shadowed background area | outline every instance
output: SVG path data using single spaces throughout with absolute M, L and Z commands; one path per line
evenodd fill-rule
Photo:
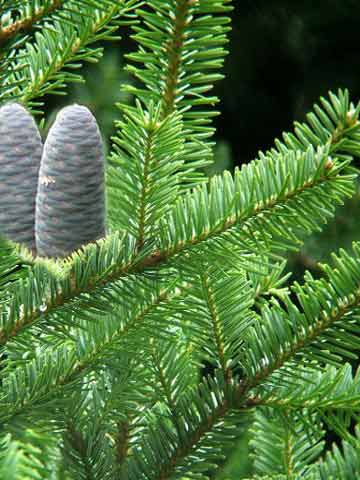
M 226 79 L 217 89 L 222 101 L 222 118 L 217 121 L 219 136 L 227 139 L 230 143 L 236 164 L 250 160 L 255 156 L 258 149 L 266 149 L 272 145 L 274 137 L 279 136 L 283 130 L 290 129 L 293 119 L 301 119 L 320 95 L 325 95 L 329 89 L 349 88 L 354 98 L 360 98 L 360 47 L 358 37 L 358 23 L 360 16 L 360 3 L 354 0 L 318 0 L 315 7 L 313 2 L 305 0 L 298 2 L 287 0 L 254 0 L 236 2 L 233 20 L 233 31 L 231 35 L 231 53 L 226 66 Z
M 283 131 L 291 130 L 293 120 L 302 121 L 319 97 L 339 88 L 348 88 L 354 101 L 360 100 L 360 45 L 358 31 L 360 15 L 360 2 L 356 0 L 318 0 L 315 7 L 313 1 L 275 0 L 234 0 L 233 30 L 230 36 L 230 53 L 225 66 L 226 79 L 216 86 L 216 94 L 222 99 L 219 108 L 223 113 L 215 121 L 217 131 L 216 164 L 208 171 L 210 175 L 249 161 L 257 156 L 258 151 L 270 148 Z M 121 84 L 130 80 L 122 70 L 125 53 L 135 49 L 129 30 L 122 30 L 123 40 L 117 44 L 105 44 L 105 55 L 100 64 L 86 66 L 86 84 L 76 84 L 70 87 L 70 97 L 49 97 L 48 123 L 53 120 L 59 108 L 72 102 L 84 104 L 90 108 L 98 120 L 104 138 L 108 143 L 115 131 L 114 120 L 119 117 L 119 112 L 113 103 L 132 100 L 120 89 Z M 331 251 L 335 251 L 341 246 L 348 248 L 352 240 L 359 239 L 358 217 L 360 213 L 359 193 L 338 210 L 336 218 L 319 234 L 313 235 L 307 242 L 301 252 L 290 257 L 289 268 L 293 272 L 292 279 L 300 279 L 307 268 L 316 276 L 320 273 L 316 261 L 327 261 Z M 246 438 L 234 451 L 224 468 L 215 478 L 219 480 L 239 479 L 248 473 Z M 329 434 L 329 442 L 337 439 Z

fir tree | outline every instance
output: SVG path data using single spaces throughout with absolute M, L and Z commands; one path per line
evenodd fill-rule
M 128 69 L 139 82 L 126 88 L 136 97 L 133 105 L 120 105 L 121 117 L 106 171 L 108 230 L 103 239 L 102 195 L 88 211 L 90 224 L 98 218 L 98 230 L 81 238 L 81 249 L 75 237 L 65 245 L 63 228 L 46 238 L 47 250 L 34 256 L 18 238 L 9 238 L 7 225 L 0 225 L 3 235 L 0 252 L 0 334 L 1 356 L 0 436 L 0 478 L 6 480 L 206 479 L 215 474 L 234 441 L 250 432 L 253 455 L 253 479 L 357 479 L 360 475 L 360 374 L 352 366 L 358 358 L 360 324 L 360 243 L 354 242 L 353 251 L 333 254 L 332 265 L 321 265 L 321 279 L 307 273 L 302 283 L 287 284 L 286 253 L 299 250 L 305 238 L 334 216 L 336 206 L 354 194 L 357 172 L 351 162 L 360 155 L 360 104 L 352 103 L 346 90 L 321 99 L 304 123 L 296 123 L 294 133 L 286 133 L 272 148 L 241 169 L 207 178 L 203 169 L 212 162 L 214 104 L 219 100 L 210 94 L 214 82 L 220 79 L 229 29 L 231 0 L 1 0 L 0 59 L 0 99 L 2 104 L 17 102 L 39 116 L 49 94 L 64 94 L 68 83 L 82 80 L 78 70 L 84 61 L 98 61 L 103 53 L 96 41 L 117 39 L 120 26 L 131 23 L 138 50 L 128 56 Z M 61 147 L 61 129 L 56 123 L 47 141 L 50 146 L 57 142 L 51 159 L 44 149 L 42 168 L 56 168 L 55 162 L 66 162 L 66 148 Z M 71 210 L 61 206 L 69 200 L 66 180 L 50 200 L 66 226 L 77 221 Z M 46 191 L 38 187 L 37 235 L 49 219 L 41 208 L 46 202 Z M 341 438 L 341 445 L 326 446 L 325 430 L 332 430 Z M 93 128 L 96 152 L 89 161 L 99 161 L 99 133 Z M 1 150 L 14 148 L 8 139 L 1 138 Z M 81 207 L 87 188 L 76 199 Z M 74 154 L 81 165 L 79 150 L 73 145 Z M 102 177 L 101 161 L 95 178 Z

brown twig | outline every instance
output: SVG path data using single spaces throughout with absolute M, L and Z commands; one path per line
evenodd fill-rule
M 49 7 L 41 7 L 37 9 L 33 16 L 23 18 L 15 21 L 9 25 L 1 29 L 0 30 L 0 46 L 1 46 L 14 36 L 21 31 L 26 32 L 30 31 L 35 23 L 39 22 L 44 16 L 52 13 L 63 5 L 64 0 L 54 0 L 52 5 Z

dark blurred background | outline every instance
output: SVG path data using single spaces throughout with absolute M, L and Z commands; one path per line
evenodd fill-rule
M 217 121 L 220 138 L 224 138 L 229 141 L 236 163 L 251 160 L 259 149 L 266 149 L 272 145 L 274 137 L 279 136 L 283 130 L 290 129 L 293 119 L 301 119 L 320 95 L 326 94 L 329 89 L 349 88 L 355 98 L 359 98 L 360 90 L 360 51 L 358 23 L 360 16 L 360 3 L 356 0 L 319 0 L 315 1 L 273 0 L 242 0 L 236 2 L 231 40 L 231 53 L 226 65 L 227 78 L 217 89 L 222 101 L 222 118 Z
M 234 0 L 233 29 L 231 35 L 230 52 L 225 65 L 226 79 L 216 86 L 216 93 L 221 99 L 220 108 L 222 115 L 216 119 L 217 134 L 216 165 L 210 170 L 209 174 L 247 162 L 256 157 L 259 150 L 266 150 L 273 145 L 274 138 L 279 137 L 283 131 L 291 130 L 293 119 L 302 120 L 319 97 L 339 88 L 348 88 L 354 101 L 360 100 L 360 41 L 359 36 L 360 4 L 359 0 Z M 116 44 L 106 44 L 104 58 L 99 64 L 86 66 L 85 73 L 86 85 L 75 84 L 70 89 L 70 97 L 50 97 L 48 125 L 60 107 L 71 102 L 84 103 L 92 109 L 100 124 L 104 138 L 108 140 L 115 131 L 113 122 L 121 114 L 114 104 L 119 101 L 132 101 L 120 89 L 122 83 L 131 81 L 123 71 L 124 60 L 123 55 L 136 47 L 125 29 L 122 41 Z M 326 226 L 321 234 L 312 235 L 300 253 L 289 257 L 289 267 L 293 273 L 292 279 L 300 279 L 307 268 L 315 275 L 319 275 L 317 261 L 327 261 L 331 251 L 335 251 L 341 246 L 349 248 L 352 240 L 359 240 L 359 193 L 343 207 L 339 208 L 335 219 Z M 216 479 L 239 479 L 248 472 L 247 445 L 245 436 L 240 442 L 239 448 L 235 449 L 230 460 Z M 329 432 L 328 443 L 336 438 Z

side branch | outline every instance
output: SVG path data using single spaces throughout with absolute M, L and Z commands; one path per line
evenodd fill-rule
M 299 334 L 297 341 L 282 351 L 275 363 L 258 372 L 255 377 L 246 383 L 246 389 L 251 389 L 255 387 L 272 374 L 281 368 L 298 353 L 310 345 L 323 333 L 337 322 L 341 320 L 345 315 L 349 313 L 360 305 L 360 289 L 351 295 L 351 299 L 347 297 L 339 299 L 338 304 L 339 305 L 330 315 L 325 312 L 321 314 L 314 326 L 310 326 L 308 333 Z
M 23 32 L 27 32 L 31 30 L 35 24 L 42 20 L 46 15 L 49 15 L 54 12 L 62 6 L 65 0 L 55 0 L 48 6 L 43 6 L 36 9 L 32 15 L 15 21 L 9 25 L 1 29 L 0 30 L 0 47 L 4 45 L 8 40 L 12 38 L 21 31 Z
M 191 5 L 195 4 L 197 0 L 177 0 L 175 19 L 172 35 L 167 44 L 166 49 L 166 54 L 169 60 L 167 68 L 165 83 L 162 98 L 162 111 L 164 118 L 175 110 L 176 91 L 179 80 L 179 74 L 183 47 L 185 38 L 184 34 L 187 24 L 187 18 L 189 14 Z
M 356 359 L 360 348 L 358 340 L 360 295 L 360 244 L 356 242 L 353 246 L 354 255 L 349 254 L 341 249 L 339 256 L 333 255 L 334 268 L 322 264 L 322 269 L 325 273 L 327 278 L 316 280 L 307 272 L 303 286 L 295 283 L 293 287 L 299 306 L 295 305 L 289 298 L 285 298 L 283 307 L 277 302 L 263 307 L 261 320 L 255 325 L 250 333 L 248 341 L 254 354 L 245 356 L 243 364 L 246 373 L 243 382 L 245 388 L 252 389 L 286 365 L 290 360 L 294 360 L 300 355 L 306 360 L 316 360 L 323 365 L 333 364 L 337 367 L 342 365 L 344 359 Z
M 221 323 L 218 314 L 216 306 L 214 297 L 214 293 L 211 286 L 209 277 L 208 272 L 204 272 L 203 279 L 204 289 L 206 293 L 206 298 L 210 314 L 217 351 L 220 364 L 224 377 L 228 382 L 231 378 L 232 372 L 227 366 L 226 362 L 225 351 L 225 347 L 223 337 L 223 333 L 221 329 Z
M 139 250 L 143 248 L 146 238 L 148 223 L 149 195 L 151 190 L 150 175 L 152 174 L 153 166 L 153 142 L 154 130 L 149 129 L 147 134 L 143 163 L 143 169 L 141 179 L 141 186 L 139 202 L 138 227 L 138 233 L 137 237 Z
M 220 377 L 205 379 L 196 389 L 181 397 L 176 407 L 179 426 L 177 435 L 161 418 L 153 430 L 156 434 L 150 432 L 145 438 L 141 447 L 128 462 L 127 472 L 134 472 L 128 478 L 132 480 L 139 480 L 138 472 L 146 472 L 146 480 L 167 480 L 180 473 L 184 476 L 193 478 L 200 470 L 202 474 L 202 460 L 207 460 L 205 452 L 209 452 L 214 448 L 216 452 L 212 457 L 212 463 L 222 458 L 221 437 L 225 445 L 233 436 L 233 425 L 239 422 L 239 426 L 243 423 L 245 410 L 249 411 L 249 408 L 244 406 L 246 400 L 242 388 L 232 380 L 225 387 L 219 371 Z M 159 435 L 167 440 L 167 449 L 159 455 L 158 442 Z M 197 459 L 194 465 L 186 459 L 190 456 Z M 227 422 L 230 415 L 232 420 Z
M 87 346 L 87 350 L 79 355 L 74 347 L 55 350 L 33 360 L 32 368 L 39 373 L 31 379 L 27 378 L 26 367 L 17 367 L 9 376 L 5 378 L 7 395 L 3 401 L 1 411 L 6 412 L 4 405 L 9 406 L 10 413 L 6 413 L 3 420 L 9 421 L 19 415 L 25 413 L 34 407 L 42 404 L 50 398 L 61 398 L 68 386 L 81 382 L 85 375 L 98 368 L 102 368 L 104 363 L 112 359 L 112 355 L 127 342 L 131 342 L 130 334 L 135 333 L 138 337 L 140 329 L 145 327 L 144 323 L 160 308 L 173 300 L 181 293 L 177 291 L 162 291 L 147 304 L 135 315 L 129 318 L 125 324 L 121 325 L 116 324 L 99 338 L 96 347 L 92 347 L 92 333 L 79 332 L 79 343 Z M 27 387 L 33 393 L 27 398 L 18 399 L 19 393 L 16 387 L 20 382 L 26 383 Z M 53 367 L 54 354 L 57 358 L 60 368 L 55 371 Z M 39 385 L 38 381 L 42 377 L 52 379 Z M 30 383 L 34 381 L 35 385 Z
M 92 467 L 90 458 L 88 456 L 88 447 L 87 443 L 80 432 L 76 430 L 75 426 L 70 420 L 67 425 L 67 429 L 64 434 L 67 441 L 71 447 L 78 455 L 80 459 L 81 464 L 83 468 L 86 480 L 92 480 L 94 477 L 93 467 Z
M 206 434 L 211 431 L 216 423 L 226 416 L 230 409 L 230 406 L 225 399 L 224 402 L 217 407 L 192 433 L 187 439 L 186 444 L 175 449 L 171 456 L 171 460 L 160 468 L 156 476 L 156 480 L 166 480 L 170 478 L 179 463 L 186 458 Z

